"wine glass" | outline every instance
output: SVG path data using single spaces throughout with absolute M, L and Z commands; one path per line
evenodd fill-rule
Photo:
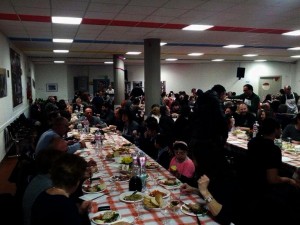
M 161 212 L 163 215 L 162 221 L 164 225 L 168 225 L 170 224 L 170 220 L 171 216 L 169 207 L 168 206 L 168 202 L 166 201 L 165 200 L 163 204 L 161 204 L 160 208 Z
M 134 201 L 135 213 L 134 218 L 136 222 L 142 219 L 141 212 L 142 206 L 140 201 Z

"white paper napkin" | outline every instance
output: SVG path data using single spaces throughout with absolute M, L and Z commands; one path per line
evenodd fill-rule
M 291 158 L 284 156 L 282 156 L 282 162 L 287 162 L 293 160 Z

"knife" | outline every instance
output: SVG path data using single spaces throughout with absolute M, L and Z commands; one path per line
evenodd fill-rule
M 99 208 L 98 206 L 98 211 L 103 211 L 110 210 L 110 206 L 100 206 Z

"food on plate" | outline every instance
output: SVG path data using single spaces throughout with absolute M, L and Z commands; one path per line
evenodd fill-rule
M 120 175 L 116 175 L 111 178 L 115 181 L 128 181 L 130 178 L 131 177 L 127 174 L 122 174 Z
M 150 162 L 146 162 L 146 169 L 154 169 L 158 168 L 158 165 L 156 163 Z
M 171 172 L 176 172 L 177 170 L 177 166 L 176 165 L 172 165 L 170 168 Z
M 207 211 L 201 204 L 197 203 L 189 203 L 188 205 L 186 204 L 182 206 L 184 210 L 191 212 L 195 214 L 202 214 L 207 212 Z
M 237 136 L 239 134 L 245 134 L 245 131 L 239 130 L 241 129 L 237 129 L 233 131 L 232 130 L 232 135 Z
M 146 208 L 151 209 L 158 208 L 162 207 L 164 203 L 162 195 L 158 193 L 155 197 L 148 196 L 144 196 L 144 198 L 143 203 Z
M 160 182 L 164 185 L 171 186 L 177 185 L 178 184 L 176 178 L 168 178 L 165 180 Z
M 134 195 L 131 194 L 129 195 L 124 197 L 123 199 L 127 201 L 137 201 L 142 199 L 144 197 L 142 195 L 138 194 L 132 194 Z
M 162 194 L 159 193 L 155 195 L 155 199 L 159 206 L 160 208 L 163 204 L 163 198 Z
M 150 192 L 149 195 L 149 196 L 154 197 L 158 194 L 161 194 L 163 198 L 164 197 L 168 194 L 166 193 L 158 190 L 154 190 Z
M 93 217 L 93 220 L 97 223 L 111 223 L 117 220 L 119 216 L 119 213 L 118 213 L 114 211 L 107 211 L 102 214 L 102 213 L 95 217 Z
M 93 174 L 94 173 L 98 172 L 98 170 L 97 166 L 90 166 L 90 170 Z
M 121 164 L 120 167 L 121 172 L 122 171 L 126 171 L 126 172 L 130 171 L 131 167 L 130 169 L 130 165 L 125 164 Z
M 106 155 L 106 159 L 111 160 L 115 157 L 113 153 L 109 153 Z
M 118 151 L 120 153 L 130 153 L 130 149 L 128 147 L 124 147 L 122 146 L 118 148 L 113 148 L 114 153 L 115 152 Z
M 126 156 L 122 158 L 121 163 L 128 164 L 129 164 L 133 162 L 133 158 L 130 156 Z
M 100 183 L 93 185 L 94 184 L 90 185 L 83 185 L 82 187 L 83 191 L 88 192 L 98 192 L 102 191 L 106 188 L 105 183 Z

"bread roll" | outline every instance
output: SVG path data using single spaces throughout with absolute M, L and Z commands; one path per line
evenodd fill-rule
M 155 195 L 155 200 L 156 200 L 160 208 L 161 207 L 163 206 L 163 198 L 162 194 L 158 193 Z

